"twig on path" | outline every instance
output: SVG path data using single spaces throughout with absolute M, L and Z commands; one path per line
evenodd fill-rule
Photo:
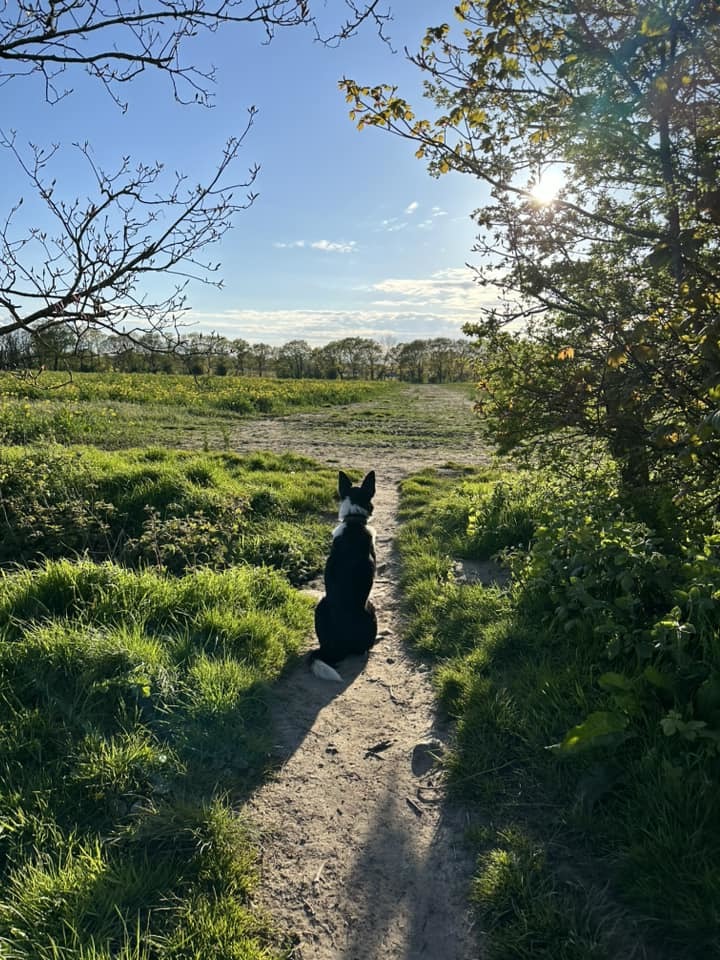
M 417 816 L 421 817 L 423 814 L 423 810 L 410 797 L 406 797 L 406 802 L 416 814 Z
M 407 701 L 398 699 L 394 694 L 392 686 L 379 678 L 367 677 L 369 683 L 377 683 L 386 688 L 389 693 L 391 701 L 398 706 L 407 706 Z
M 323 871 L 327 861 L 323 861 L 317 871 L 313 880 L 313 884 L 317 884 L 320 882 Z
M 383 759 L 379 754 L 393 745 L 394 741 L 387 739 L 378 743 L 371 747 L 367 748 L 364 758 L 373 757 L 377 759 Z

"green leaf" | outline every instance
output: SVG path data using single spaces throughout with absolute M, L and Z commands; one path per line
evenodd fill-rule
M 591 714 L 580 724 L 569 730 L 560 744 L 553 745 L 552 749 L 557 749 L 564 753 L 575 753 L 591 747 L 618 745 L 628 737 L 626 730 L 628 723 L 627 718 L 616 712 L 604 711 L 598 711 Z
M 614 672 L 608 672 L 601 675 L 598 679 L 599 686 L 604 690 L 612 692 L 620 690 L 624 692 L 631 691 L 634 685 L 632 679 L 622 674 Z
M 654 665 L 648 665 L 643 671 L 644 678 L 653 686 L 659 689 L 670 692 L 672 689 L 672 682 L 671 678 L 660 672 Z

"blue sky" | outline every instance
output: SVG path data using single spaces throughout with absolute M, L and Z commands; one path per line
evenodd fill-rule
M 238 177 L 253 163 L 259 163 L 258 199 L 210 254 L 222 263 L 223 289 L 194 285 L 188 297 L 199 329 L 276 344 L 299 337 L 316 346 L 344 336 L 367 336 L 397 342 L 420 337 L 459 336 L 462 323 L 476 318 L 491 294 L 474 286 L 468 267 L 475 230 L 469 214 L 487 198 L 482 184 L 454 173 L 434 180 L 409 144 L 374 129 L 357 132 L 336 82 L 344 75 L 364 83 L 395 82 L 412 103 L 420 100 L 420 77 L 401 52 L 392 53 L 371 29 L 331 50 L 312 42 L 310 32 L 294 29 L 278 34 L 270 45 L 263 45 L 261 32 L 241 27 L 194 40 L 192 61 L 217 66 L 214 109 L 176 105 L 165 78 L 146 75 L 128 89 L 129 109 L 122 115 L 101 89 L 77 74 L 71 78 L 75 93 L 51 108 L 43 103 L 39 82 L 25 78 L 5 87 L 3 129 L 16 128 L 19 142 L 61 142 L 56 165 L 58 188 L 70 196 L 84 189 L 83 174 L 70 148 L 72 141 L 90 141 L 99 160 L 110 166 L 123 154 L 148 161 L 161 160 L 197 180 L 209 173 L 226 139 L 243 128 L 250 104 L 260 111 L 242 149 Z M 425 27 L 452 18 L 452 3 L 427 0 L 390 0 L 395 18 L 389 29 L 395 50 L 417 49 Z M 21 190 L 17 172 L 6 155 L 0 156 L 0 202 L 4 208 Z

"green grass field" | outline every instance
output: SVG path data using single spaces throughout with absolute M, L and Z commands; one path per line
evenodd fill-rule
M 287 433 L 302 443 L 340 434 L 353 450 L 400 456 L 405 448 L 453 452 L 478 443 L 458 387 L 426 390 L 396 385 L 322 384 L 268 382 L 269 399 L 246 406 L 247 392 L 264 385 L 146 376 L 134 380 L 96 375 L 77 378 L 71 393 L 43 373 L 41 390 L 8 376 L 0 378 L 0 820 L 0 956 L 9 960 L 268 960 L 288 955 L 268 924 L 248 907 L 256 874 L 253 830 L 236 815 L 244 799 L 268 772 L 269 698 L 272 685 L 309 638 L 313 602 L 295 589 L 321 571 L 334 505 L 335 472 L 290 453 L 231 453 L 229 438 L 237 419 L 291 410 Z M 412 476 L 402 484 L 401 580 L 409 641 L 431 663 L 440 709 L 456 723 L 457 741 L 447 767 L 451 791 L 473 812 L 468 837 L 479 857 L 473 889 L 487 960 L 629 960 L 645 947 L 668 960 L 697 960 L 720 953 L 720 642 L 720 532 L 699 510 L 681 526 L 652 531 L 620 497 L 610 465 L 571 483 L 567 476 L 447 465 Z
M 129 446 L 174 424 L 184 433 L 197 415 L 216 430 L 218 421 L 238 416 L 231 383 L 222 397 L 196 396 L 188 378 L 181 392 L 165 378 L 139 378 L 135 395 L 124 378 L 81 378 L 71 399 L 65 388 L 51 398 L 2 400 L 5 447 L 0 448 L 0 955 L 9 960 L 141 960 L 267 960 L 286 954 L 266 921 L 250 911 L 248 897 L 256 880 L 254 836 L 238 814 L 242 801 L 267 772 L 270 738 L 268 689 L 307 641 L 312 628 L 312 600 L 293 588 L 321 570 L 336 474 L 300 457 Z M 252 384 L 267 397 L 252 408 L 352 401 L 368 390 Z
M 260 454 L 243 456 L 151 448 L 109 451 L 88 447 L 53 446 L 0 448 L 0 482 L 2 486 L 2 511 L 0 515 L 0 564 L 28 564 L 45 558 L 86 557 L 99 561 L 109 559 L 134 568 L 150 567 L 176 574 L 203 567 L 222 569 L 240 562 L 272 566 L 284 572 L 295 585 L 316 575 L 321 568 L 327 532 L 323 514 L 332 509 L 335 475 L 304 458 L 287 455 Z
M 351 403 L 392 393 L 395 385 L 376 382 L 285 380 L 218 376 L 194 378 L 189 376 L 140 374 L 74 374 L 70 380 L 65 374 L 45 372 L 36 378 L 21 378 L 9 373 L 0 373 L 0 443 L 12 444 L 52 441 L 62 443 L 92 443 L 100 433 L 103 446 L 125 446 L 143 443 L 174 442 L 184 433 L 191 432 L 200 447 L 203 436 L 223 436 L 237 416 L 279 415 L 298 410 L 312 410 Z
M 292 589 L 280 573 L 247 565 L 220 572 L 202 569 L 175 578 L 155 571 L 132 571 L 111 563 L 59 560 L 4 576 L 0 582 L 0 797 L 0 860 L 3 878 L 0 906 L 0 952 L 7 958 L 110 957 L 176 958 L 218 956 L 257 958 L 275 956 L 266 928 L 243 905 L 255 877 L 253 843 L 233 807 L 264 772 L 269 735 L 265 691 L 308 635 L 312 603 Z

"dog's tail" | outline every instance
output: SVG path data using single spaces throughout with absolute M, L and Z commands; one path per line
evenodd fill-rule
M 320 679 L 343 683 L 343 678 L 335 669 L 320 658 L 320 651 L 313 651 L 310 655 L 310 669 L 312 673 Z

